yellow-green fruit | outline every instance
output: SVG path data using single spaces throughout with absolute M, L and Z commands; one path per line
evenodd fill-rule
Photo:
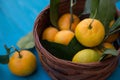
M 89 49 L 86 49 L 82 50 L 75 54 L 72 60 L 72 62 L 81 63 L 86 63 L 97 62 L 99 60 L 100 56 L 95 50 Z
M 103 25 L 99 20 L 95 19 L 88 18 L 83 20 L 77 25 L 77 26 L 75 30 L 75 35 L 78 41 L 83 45 L 87 47 L 94 47 L 98 45 L 103 41 L 105 34 L 105 30 Z

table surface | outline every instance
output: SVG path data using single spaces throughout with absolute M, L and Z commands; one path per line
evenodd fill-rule
M 50 1 L 49 3 L 50 0 L 18 0 L 0 0 L 0 55 L 6 54 L 6 52 L 4 48 L 4 44 L 8 44 L 6 45 L 9 46 L 13 45 L 17 47 L 16 44 L 19 39 L 27 34 L 33 30 L 34 23 L 36 18 L 41 11 L 48 5 L 49 5 Z M 5 64 L 6 65 L 0 64 L 0 80 L 51 80 L 50 76 L 49 76 L 43 68 L 39 60 L 38 55 L 35 49 L 35 48 L 30 50 L 36 55 L 37 59 L 37 69 L 32 75 L 25 77 L 19 77 L 12 74 L 11 73 L 8 68 L 8 66 L 9 65 Z M 120 60 L 119 63 L 117 67 L 110 77 L 106 80 L 120 80 Z M 120 5 L 120 4 L 118 5 L 119 7 Z

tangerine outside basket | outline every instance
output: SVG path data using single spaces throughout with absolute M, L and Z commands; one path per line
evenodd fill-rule
M 51 24 L 50 21 L 49 12 L 50 14 L 49 7 L 48 5 L 40 14 L 39 14 L 35 22 L 33 33 L 35 41 L 35 45 L 39 55 L 40 59 L 41 62 L 43 66 L 48 73 L 51 77 L 54 80 L 105 80 L 115 69 L 117 67 L 119 56 L 115 57 L 112 57 L 105 60 L 101 62 L 90 63 L 86 64 L 79 64 L 71 62 L 71 61 L 60 59 L 54 56 L 49 52 L 42 46 L 41 41 L 40 41 L 43 30 Z M 60 15 L 63 14 L 67 12 L 69 12 L 69 8 L 70 0 L 61 0 L 60 2 L 59 11 Z M 73 10 L 74 14 L 79 15 L 84 9 L 85 0 L 77 0 L 77 4 L 73 7 Z M 120 48 L 119 51 L 118 49 L 119 53 L 120 53 Z

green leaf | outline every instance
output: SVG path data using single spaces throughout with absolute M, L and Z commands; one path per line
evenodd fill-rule
M 118 51 L 114 49 L 110 49 L 106 48 L 104 52 L 103 53 L 103 54 L 100 59 L 99 61 L 100 61 L 104 60 L 107 56 L 109 54 L 114 56 L 118 56 L 119 52 Z
M 41 40 L 42 45 L 53 55 L 61 59 L 70 60 L 72 60 L 72 57 L 79 51 L 85 48 L 80 44 L 78 43 L 75 37 L 74 37 L 68 46 L 67 46 L 60 44 L 52 42 L 49 42 L 45 40 Z
M 58 25 L 58 8 L 60 0 L 50 0 L 50 20 L 53 26 L 54 25 L 56 28 Z
M 7 64 L 9 61 L 9 56 L 11 52 L 11 48 L 8 48 L 6 44 L 5 43 L 4 47 L 7 53 L 6 55 L 0 55 L 0 63 L 5 64 Z
M 95 16 L 96 12 L 97 11 L 99 6 L 99 1 L 101 0 L 91 0 L 91 4 L 90 11 L 90 17 L 93 18 Z
M 0 55 L 0 63 L 5 64 L 7 64 L 9 61 L 9 55 Z
M 6 44 L 5 43 L 4 47 L 6 51 L 6 55 L 0 55 L 0 63 L 5 64 L 7 64 L 9 61 L 9 56 L 11 53 L 11 48 L 13 47 L 8 48 Z
M 110 54 L 114 56 L 118 56 L 118 54 L 119 54 L 117 50 L 113 49 L 104 49 L 106 50 L 102 53 L 105 54 Z
M 35 45 L 33 35 L 33 33 L 31 32 L 22 38 L 17 42 L 17 46 L 21 49 L 29 49 L 34 47 Z
M 120 26 L 120 16 L 115 22 L 110 29 L 110 32 L 114 31 L 114 30 Z
M 98 7 L 98 8 L 97 13 L 95 18 L 101 21 L 103 24 L 105 28 L 106 34 L 108 34 L 109 30 L 109 24 L 115 17 L 116 10 L 115 5 L 115 1 L 117 0 L 100 0 L 99 2 L 99 6 L 97 6 L 97 5 L 96 3 L 96 7 Z M 95 12 L 95 10 L 96 9 L 93 9 L 94 11 L 91 12 Z M 94 1 L 95 0 L 93 0 L 93 1 Z M 93 2 L 92 1 L 92 3 L 93 3 Z M 95 6 L 94 5 L 94 7 L 95 7 Z M 91 13 L 91 15 L 92 15 L 92 14 Z
M 68 46 L 69 47 L 76 51 L 76 52 L 85 48 L 84 46 L 80 44 L 76 38 L 75 36 L 71 41 Z
M 7 53 L 7 55 L 10 55 L 11 51 L 11 48 L 8 48 L 6 44 L 5 43 L 4 47 Z

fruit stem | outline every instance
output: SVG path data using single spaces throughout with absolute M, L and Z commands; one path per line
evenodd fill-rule
M 21 56 L 19 49 L 18 51 L 13 45 L 12 47 L 13 49 L 18 52 L 19 58 L 22 58 L 22 54 Z
M 90 23 L 88 28 L 91 29 L 92 29 L 92 24 L 94 20 L 93 18 L 91 22 L 92 23 Z
M 11 49 L 11 46 L 9 49 L 5 43 L 4 48 L 6 49 L 7 53 L 7 55 L 10 55 L 11 51 L 10 53 Z

